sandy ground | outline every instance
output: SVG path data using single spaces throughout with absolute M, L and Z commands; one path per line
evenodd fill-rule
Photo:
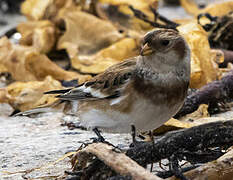
M 10 111 L 11 108 L 7 105 L 0 105 L 1 112 L 5 112 L 0 114 L 0 165 L 1 171 L 7 171 L 14 172 L 38 167 L 45 166 L 41 171 L 35 171 L 26 177 L 33 177 L 42 176 L 45 174 L 60 175 L 64 174 L 64 170 L 69 170 L 70 166 L 68 162 L 68 159 L 61 162 L 54 166 L 48 166 L 48 163 L 54 162 L 65 155 L 65 153 L 78 149 L 82 142 L 89 142 L 90 138 L 96 137 L 93 132 L 76 129 L 77 130 L 70 130 L 66 127 L 60 126 L 61 122 L 74 120 L 75 118 L 69 116 L 65 116 L 61 113 L 48 113 L 44 114 L 40 117 L 33 118 L 23 117 L 13 117 L 9 118 L 7 115 Z M 122 144 L 129 144 L 131 139 L 128 134 L 107 134 L 103 133 L 103 136 L 115 145 Z M 21 179 L 21 174 L 16 174 L 9 176 L 5 176 L 3 172 L 0 175 L 0 179 Z
M 95 136 L 93 132 L 85 131 L 77 129 L 75 130 L 70 130 L 66 127 L 60 125 L 64 120 L 69 121 L 74 121 L 74 118 L 69 116 L 65 116 L 61 113 L 47 113 L 35 118 L 21 117 L 7 117 L 12 111 L 11 106 L 4 104 L 0 104 L 0 180 L 19 180 L 24 179 L 23 177 L 24 173 L 19 173 L 8 175 L 3 171 L 15 172 L 37 168 L 43 166 L 43 168 L 26 175 L 26 177 L 31 178 L 46 176 L 63 175 L 65 170 L 70 170 L 69 158 L 61 161 L 55 165 L 48 165 L 53 162 L 64 156 L 65 153 L 76 150 L 81 144 L 83 142 L 89 141 L 90 138 Z M 131 142 L 131 138 L 129 134 L 105 134 L 104 132 L 103 136 L 112 143 L 116 145 L 120 144 L 127 145 Z M 25 17 L 14 15 L 1 15 L 0 19 L 6 20 L 9 24 L 6 26 L 0 26 L 0 35 L 8 29 L 15 26 L 20 22 L 25 20 Z M 171 8 L 165 7 L 158 10 L 169 18 L 172 13 L 172 18 L 187 17 L 188 16 L 181 7 L 173 7 Z M 226 115 L 227 117 L 232 116 L 232 112 Z M 48 177 L 47 179 L 52 179 L 52 177 Z

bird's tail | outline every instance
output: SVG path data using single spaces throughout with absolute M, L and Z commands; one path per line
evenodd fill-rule
M 59 99 L 57 100 L 51 104 L 44 106 L 39 107 L 32 109 L 26 111 L 20 112 L 14 115 L 15 116 L 26 116 L 34 114 L 49 112 L 58 112 L 62 111 L 56 108 L 54 107 L 56 107 L 64 102 L 64 100 L 61 100 Z
M 63 94 L 68 92 L 72 89 L 71 88 L 69 89 L 55 90 L 44 92 L 44 94 Z
M 65 102 L 68 102 L 65 100 L 59 99 L 57 100 L 51 104 L 50 104 L 43 106 L 32 109 L 22 112 L 16 114 L 13 116 L 18 116 L 23 115 L 21 116 L 26 116 L 34 114 L 49 112 L 60 112 L 60 110 L 58 110 L 57 106 Z M 44 94 L 63 94 L 68 92 L 72 89 L 64 89 L 62 90 L 54 90 L 45 92 Z

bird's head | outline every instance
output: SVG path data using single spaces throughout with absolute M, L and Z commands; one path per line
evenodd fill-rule
M 144 37 L 142 41 L 141 56 L 152 56 L 160 57 L 168 62 L 165 63 L 171 64 L 169 63 L 174 64 L 176 60 L 178 61 L 182 61 L 185 57 L 190 55 L 189 51 L 190 51 L 188 46 L 186 42 L 182 36 L 180 35 L 178 31 L 171 29 L 157 29 L 147 33 Z

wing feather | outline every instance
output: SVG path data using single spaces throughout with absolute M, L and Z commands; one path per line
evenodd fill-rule
M 110 98 L 114 98 L 119 97 L 121 92 L 132 77 L 136 68 L 136 60 L 134 59 L 130 59 L 115 65 L 107 69 L 105 72 L 98 75 L 94 77 L 90 80 L 82 85 L 68 90 L 59 90 L 55 91 L 47 92 L 47 94 L 61 94 L 57 96 L 57 97 L 63 100 L 71 100 L 69 101 L 76 100 L 93 100 Z

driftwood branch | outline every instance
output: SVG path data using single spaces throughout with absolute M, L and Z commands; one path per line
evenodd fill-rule
M 222 155 L 221 151 L 215 153 L 209 149 L 211 148 L 228 146 L 229 147 L 233 145 L 233 120 L 229 121 L 220 121 L 197 126 L 187 129 L 176 132 L 171 132 L 164 136 L 159 141 L 154 143 L 146 142 L 134 147 L 129 149 L 126 154 L 132 159 L 136 161 L 139 164 L 145 167 L 148 164 L 160 161 L 160 160 L 171 157 L 172 155 L 176 155 L 179 160 L 186 160 L 193 163 L 202 163 L 207 162 L 213 160 L 211 154 L 216 155 L 214 158 L 218 157 Z
M 219 180 L 232 180 L 233 174 L 233 149 L 231 149 L 231 150 L 216 160 L 208 163 L 202 166 L 188 172 L 184 174 L 188 179 L 193 180 L 198 180 L 203 179 L 214 180 L 218 179 Z M 172 177 L 167 179 L 165 180 L 177 180 L 177 178 L 176 177 Z
M 196 111 L 201 104 L 207 104 L 209 105 L 209 109 L 218 107 L 218 103 L 222 103 L 228 101 L 233 98 L 233 71 L 231 71 L 225 76 L 220 80 L 216 81 L 214 81 L 204 86 L 187 97 L 183 106 L 180 110 L 174 117 L 175 118 L 179 118 L 185 115 L 193 112 Z
M 91 159 L 91 156 L 94 156 L 98 158 L 97 162 L 95 159 L 94 163 L 99 173 L 102 169 L 106 169 L 107 168 L 103 168 L 103 163 L 102 165 L 101 161 L 106 165 L 112 168 L 108 170 L 111 171 L 111 169 L 117 173 L 118 175 L 115 176 L 115 179 L 119 178 L 119 179 L 124 177 L 124 179 L 127 179 L 127 177 L 132 179 L 145 180 L 161 180 L 161 178 L 157 177 L 146 170 L 124 154 L 120 152 L 114 147 L 101 143 L 96 143 L 89 145 L 78 153 L 77 156 L 77 160 L 82 162 L 88 159 Z M 106 177 L 110 174 L 115 174 L 111 172 L 106 173 L 105 171 L 106 175 Z M 92 172 L 92 175 L 94 175 L 94 172 Z M 90 178 L 94 178 L 92 177 L 87 177 Z M 102 174 L 103 176 L 103 172 L 101 172 Z
M 150 142 L 143 142 L 134 144 L 134 146 L 130 147 L 125 154 L 124 154 L 117 148 L 101 143 L 90 144 L 75 155 L 73 162 L 80 162 L 73 165 L 76 177 L 83 179 L 107 179 L 111 180 L 146 179 L 161 179 L 150 173 L 143 168 L 144 167 L 149 164 L 157 162 L 163 159 L 169 159 L 170 163 L 175 167 L 171 171 L 171 175 L 176 174 L 177 176 L 182 175 L 178 165 L 178 160 L 185 160 L 191 162 L 192 164 L 199 163 L 204 163 L 215 160 L 224 154 L 223 150 L 228 148 L 233 145 L 233 120 L 228 121 L 220 121 L 206 124 L 175 132 L 171 132 L 167 134 L 154 143 Z M 233 171 L 232 167 L 230 171 Z

